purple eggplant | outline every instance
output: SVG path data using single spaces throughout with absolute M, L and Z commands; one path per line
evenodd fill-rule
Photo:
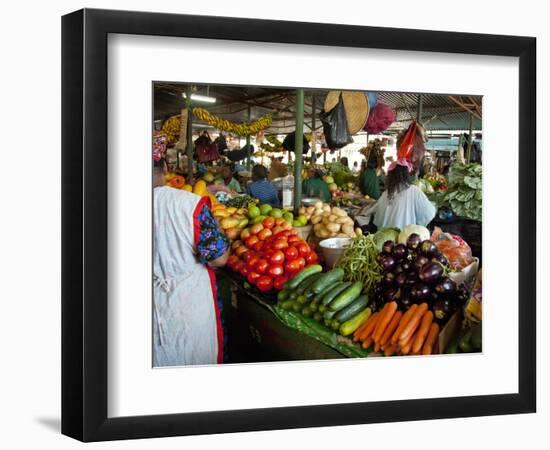
M 397 263 L 396 259 L 392 256 L 388 254 L 384 254 L 381 259 L 379 263 L 383 271 L 391 271 L 396 267 Z
M 426 284 L 421 282 L 416 282 L 412 287 L 411 292 L 411 296 L 414 302 L 415 301 L 419 301 L 417 302 L 423 301 L 429 299 L 430 295 L 431 295 L 431 291 L 430 287 Z
M 412 262 L 407 259 L 406 259 L 400 262 L 400 266 L 404 272 L 410 272 L 415 269 L 414 268 Z
M 432 261 L 437 261 L 443 265 L 445 267 L 449 265 L 448 260 L 442 253 L 440 253 L 432 258 Z
M 418 277 L 416 273 L 415 272 L 411 272 L 407 274 L 406 283 L 407 286 L 411 287 L 416 283 L 418 282 Z
M 383 297 L 384 301 L 386 302 L 390 302 L 398 299 L 400 295 L 400 291 L 399 289 L 394 287 L 390 287 L 384 292 Z
M 421 242 L 421 238 L 418 234 L 414 233 L 411 233 L 407 239 L 406 244 L 407 247 L 412 250 L 416 250 L 420 244 Z
M 393 251 L 393 255 L 396 259 L 401 260 L 407 257 L 408 255 L 408 251 L 407 247 L 403 244 L 398 244 L 394 246 Z
M 410 292 L 406 290 L 402 290 L 398 302 L 398 308 L 404 311 L 408 309 L 412 306 L 413 302 L 411 298 Z
M 424 240 L 420 245 L 420 253 L 428 258 L 431 258 L 435 256 L 439 253 L 439 250 L 435 244 L 435 243 L 430 240 Z
M 434 317 L 438 323 L 443 324 L 447 322 L 453 312 L 450 304 L 449 300 L 445 299 L 440 299 L 434 303 L 432 307 L 432 310 L 434 314 Z
M 419 273 L 419 279 L 424 282 L 431 284 L 437 282 L 442 276 L 444 272 L 443 266 L 438 262 L 430 262 L 423 266 Z
M 435 287 L 435 291 L 440 294 L 450 294 L 454 292 L 455 292 L 457 287 L 455 282 L 449 278 L 447 277 L 443 277 L 438 281 Z
M 422 270 L 423 266 L 427 264 L 430 260 L 427 257 L 420 255 L 416 257 L 413 264 L 415 269 L 419 274 L 421 270 Z
M 394 246 L 394 242 L 392 240 L 388 240 L 383 243 L 382 252 L 386 254 L 391 255 L 393 251 Z
M 383 276 L 383 280 L 386 286 L 390 287 L 394 285 L 394 283 L 396 276 L 394 273 L 395 272 L 388 271 L 390 272 L 385 272 Z
M 397 287 L 401 287 L 400 288 L 406 285 L 407 279 L 407 274 L 403 272 L 401 272 L 395 276 L 395 280 L 394 280 Z

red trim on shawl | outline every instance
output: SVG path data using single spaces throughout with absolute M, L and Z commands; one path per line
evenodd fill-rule
M 223 363 L 223 342 L 224 338 L 220 312 L 217 297 L 216 281 L 214 272 L 211 267 L 205 266 L 208 272 L 214 304 L 216 320 L 218 350 L 217 355 L 217 364 Z M 200 237 L 200 225 L 198 217 L 204 205 L 211 207 L 211 201 L 209 197 L 201 197 L 194 209 L 193 215 L 194 241 L 195 245 L 198 244 Z

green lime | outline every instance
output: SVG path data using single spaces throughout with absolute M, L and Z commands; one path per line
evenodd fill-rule
M 273 208 L 269 213 L 270 216 L 274 218 L 279 218 L 283 217 L 283 213 L 281 209 L 277 208 Z
M 294 312 L 300 312 L 302 308 L 302 306 L 301 304 L 297 302 L 293 302 L 292 306 L 291 307 Z
M 297 220 L 300 222 L 301 222 L 302 226 L 304 226 L 306 225 L 308 220 L 306 216 L 302 214 L 298 216 Z
M 299 227 L 303 226 L 302 222 L 298 220 L 294 220 L 293 219 L 292 224 L 295 227 Z
M 253 206 L 249 206 L 248 213 L 249 218 L 253 219 L 257 217 L 261 214 L 260 210 L 257 206 L 251 205 Z
M 292 213 L 290 212 L 285 212 L 282 216 L 285 221 L 289 223 L 292 223 L 294 219 L 294 217 Z
M 261 215 L 268 215 L 272 209 L 273 209 L 271 205 L 267 204 L 263 204 L 259 207 Z

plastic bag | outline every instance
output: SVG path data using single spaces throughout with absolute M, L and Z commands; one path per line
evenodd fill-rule
M 248 154 L 248 148 L 246 144 L 242 149 L 229 151 L 225 152 L 224 156 L 225 156 L 231 161 L 235 162 L 243 160 L 243 159 L 247 158 Z M 251 157 L 253 155 L 255 150 L 253 145 L 250 145 L 250 153 Z
M 321 113 L 320 117 L 323 127 L 327 147 L 333 150 L 341 148 L 354 141 L 349 131 L 345 109 L 341 92 L 339 98 L 337 105 L 330 111 Z
M 294 152 L 295 150 L 295 137 L 296 135 L 295 130 L 287 135 L 283 141 L 282 146 L 285 150 Z M 307 140 L 305 135 L 303 135 L 303 145 L 302 152 L 303 154 L 307 154 L 310 148 L 310 144 Z
M 450 267 L 456 270 L 461 270 L 472 263 L 474 261 L 470 246 L 459 236 L 443 232 L 440 227 L 435 227 L 431 237 L 431 239 L 445 256 L 449 262 Z

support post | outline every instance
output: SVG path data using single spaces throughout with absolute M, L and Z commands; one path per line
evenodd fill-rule
M 470 164 L 471 158 L 471 152 L 473 141 L 472 133 L 473 125 L 473 115 L 474 114 L 470 113 L 469 118 L 469 134 L 467 150 L 467 155 L 466 162 Z
M 416 120 L 419 124 L 420 123 L 422 122 L 423 104 L 423 95 L 421 94 L 419 94 L 417 108 L 417 115 Z
M 187 120 L 186 152 L 187 156 L 188 170 L 188 183 L 192 184 L 194 180 L 193 169 L 193 142 L 192 119 L 192 114 L 191 87 L 189 84 L 186 88 L 186 106 L 188 111 Z
M 301 205 L 302 191 L 302 178 L 301 174 L 302 170 L 303 133 L 304 123 L 304 89 L 296 89 L 296 116 L 295 139 L 295 150 L 294 173 L 294 211 L 296 215 Z
M 312 163 L 315 164 L 316 162 L 316 130 L 315 132 L 316 126 L 316 98 L 315 94 L 312 94 L 312 113 L 311 117 L 312 123 L 311 127 L 312 133 L 311 147 L 312 149 Z
M 251 163 L 250 141 L 250 135 L 246 136 L 247 156 L 247 161 L 246 168 L 247 166 L 247 171 L 250 171 Z M 248 104 L 247 113 L 247 122 L 250 123 L 251 117 L 251 108 L 250 104 Z

